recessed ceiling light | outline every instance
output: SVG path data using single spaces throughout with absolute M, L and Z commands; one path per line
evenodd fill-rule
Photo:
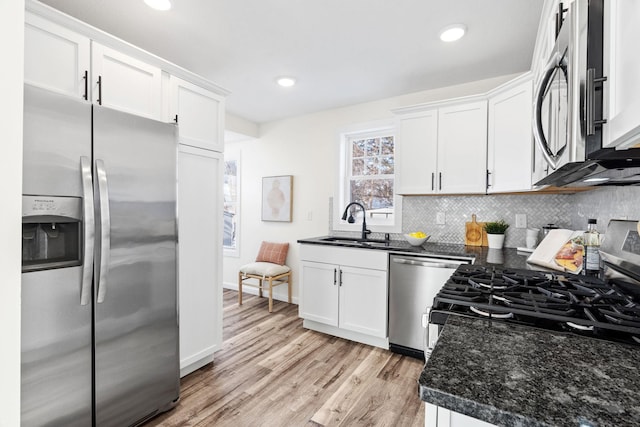
M 144 0 L 145 3 L 150 7 L 157 10 L 165 11 L 171 9 L 171 4 L 170 0 Z
M 296 79 L 292 77 L 278 77 L 276 81 L 280 86 L 285 87 L 290 87 L 295 85 L 296 83 Z
M 466 26 L 462 24 L 454 24 L 446 27 L 441 30 L 439 36 L 441 40 L 446 42 L 450 42 L 458 40 L 463 37 L 466 31 Z

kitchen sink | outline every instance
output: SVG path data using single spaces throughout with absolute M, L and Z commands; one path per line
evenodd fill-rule
M 336 244 L 353 246 L 356 247 L 374 248 L 397 249 L 401 248 L 397 246 L 392 246 L 390 241 L 378 239 L 364 239 L 360 238 L 340 237 L 327 237 L 321 239 L 322 241 L 336 243 Z

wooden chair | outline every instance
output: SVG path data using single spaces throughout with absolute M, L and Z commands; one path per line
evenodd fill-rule
M 292 303 L 292 273 L 290 267 L 284 264 L 288 250 L 289 243 L 280 243 L 262 242 L 261 247 L 255 262 L 241 266 L 239 270 L 238 281 L 238 303 L 242 306 L 243 285 L 258 288 L 259 297 L 263 297 L 263 290 L 268 288 L 269 296 L 269 312 L 273 312 L 273 287 L 287 283 L 288 289 L 288 303 Z M 249 282 L 244 282 L 250 279 L 257 280 L 257 284 Z

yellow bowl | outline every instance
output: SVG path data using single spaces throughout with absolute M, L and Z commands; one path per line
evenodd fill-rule
M 426 237 L 420 238 L 414 237 L 408 234 L 404 234 L 404 236 L 408 243 L 413 246 L 419 246 L 421 245 L 428 240 L 430 236 L 428 234 Z

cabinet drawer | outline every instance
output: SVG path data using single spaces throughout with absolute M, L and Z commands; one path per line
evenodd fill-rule
M 386 251 L 367 249 L 348 248 L 324 245 L 302 244 L 300 251 L 301 260 L 340 265 L 387 271 L 388 256 Z

